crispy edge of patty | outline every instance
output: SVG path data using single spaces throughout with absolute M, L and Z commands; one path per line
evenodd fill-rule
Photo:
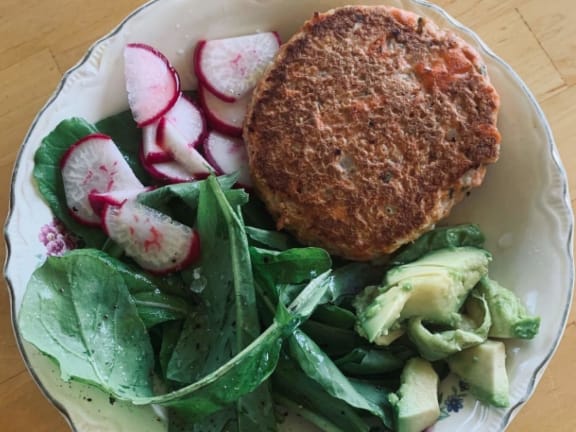
M 499 106 L 499 96 L 484 75 L 482 59 L 474 49 L 450 32 L 439 29 L 434 23 L 413 13 L 385 6 L 353 6 L 335 9 L 322 14 L 316 14 L 282 47 L 276 59 L 255 91 L 245 124 L 244 137 L 247 144 L 251 168 L 256 189 L 277 221 L 278 228 L 287 228 L 302 242 L 323 247 L 334 254 L 356 260 L 370 260 L 392 252 L 402 245 L 415 239 L 449 213 L 453 206 L 463 198 L 471 188 L 479 186 L 483 180 L 487 165 L 498 160 L 500 137 L 495 125 Z M 395 214 L 383 203 L 384 215 L 368 216 L 366 225 L 356 223 L 365 216 L 356 214 L 349 216 L 345 207 L 372 208 L 374 195 L 368 196 L 357 184 L 338 181 L 338 174 L 319 176 L 314 167 L 284 176 L 286 171 L 277 171 L 279 161 L 270 165 L 270 151 L 280 154 L 281 163 L 289 164 L 294 162 L 289 154 L 279 146 L 269 149 L 269 142 L 279 139 L 286 146 L 285 138 L 294 133 L 289 124 L 284 131 L 271 131 L 258 120 L 263 116 L 268 122 L 274 119 L 274 105 L 289 104 L 298 112 L 299 105 L 306 105 L 306 101 L 288 93 L 292 89 L 283 85 L 296 79 L 289 67 L 291 63 L 300 61 L 298 56 L 309 55 L 308 48 L 322 38 L 344 38 L 346 34 L 342 27 L 349 28 L 352 20 L 363 24 L 375 17 L 388 22 L 390 27 L 382 30 L 388 36 L 393 33 L 395 40 L 405 41 L 421 32 L 441 48 L 447 44 L 454 55 L 448 56 L 448 71 L 423 64 L 413 68 L 424 91 L 446 91 L 454 74 L 469 73 L 484 99 L 480 101 L 484 121 L 472 125 L 479 129 L 472 132 L 484 137 L 486 142 L 475 154 L 473 148 L 467 162 L 455 156 L 449 160 L 450 180 L 436 184 L 432 182 L 410 185 L 409 200 L 397 201 L 410 178 L 410 173 L 395 173 L 399 182 L 389 195 L 396 195 Z M 313 188 L 322 180 L 334 190 L 342 187 L 350 196 L 331 202 L 311 193 L 306 199 L 302 199 L 302 189 Z M 301 62 L 306 66 L 313 67 L 316 61 L 323 60 L 316 57 L 313 61 Z M 417 54 L 429 61 L 430 50 Z M 374 28 L 367 30 L 365 37 L 375 36 Z M 363 239 L 356 236 L 358 229 L 365 231 Z M 423 50 L 422 44 L 415 43 L 414 50 Z M 381 234 L 385 230 L 390 231 L 383 242 Z M 286 111 L 284 117 L 290 117 L 293 111 Z M 371 182 L 380 182 L 380 178 L 370 178 Z M 333 43 L 330 48 L 338 49 L 338 43 Z M 422 185 L 425 190 L 417 190 Z M 298 79 L 311 79 L 307 76 Z

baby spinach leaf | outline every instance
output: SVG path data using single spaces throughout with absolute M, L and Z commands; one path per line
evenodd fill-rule
M 380 418 L 385 425 L 389 427 L 392 425 L 391 416 L 382 406 L 365 397 L 359 392 L 356 389 L 348 379 L 324 352 L 320 348 L 317 344 L 302 331 L 297 329 L 289 339 L 290 354 L 308 376 L 315 381 L 325 390 L 334 397 L 342 400 L 353 407 L 367 411 Z
M 277 231 L 263 229 L 261 228 L 246 226 L 245 229 L 250 241 L 253 246 L 260 247 L 265 247 L 281 251 L 299 246 L 295 240 L 285 233 Z
M 357 294 L 368 285 L 376 284 L 381 282 L 387 267 L 382 265 L 375 265 L 367 263 L 359 263 L 355 262 L 346 264 L 334 270 L 331 286 L 328 292 L 326 301 L 334 304 L 339 305 Z
M 35 271 L 30 279 L 18 318 L 23 338 L 54 359 L 60 366 L 61 375 L 64 380 L 74 379 L 90 383 L 120 399 L 127 400 L 152 394 L 152 387 L 150 378 L 153 367 L 153 355 L 149 336 L 130 295 L 126 281 L 118 271 L 111 271 L 111 267 L 88 251 L 78 250 L 61 257 L 49 257 L 42 266 Z
M 156 290 L 145 292 L 139 292 L 132 295 L 140 317 L 148 329 L 160 323 L 174 320 L 183 319 L 191 312 L 191 308 L 188 302 L 181 298 L 161 292 L 160 290 Z
M 278 366 L 272 377 L 272 382 L 274 398 L 279 404 L 284 405 L 288 408 L 296 408 L 295 412 L 300 413 L 306 418 L 317 426 L 328 432 L 368 432 L 372 430 L 370 425 L 362 417 L 359 411 L 341 400 L 330 395 L 317 383 L 296 367 L 291 361 L 283 360 Z M 304 412 L 298 407 L 303 407 Z
M 270 280 L 277 284 L 298 284 L 309 280 L 331 268 L 332 262 L 329 254 L 323 249 L 312 247 L 290 249 L 280 252 L 251 247 L 250 252 L 255 272 L 260 274 L 265 278 Z
M 153 276 L 145 273 L 138 267 L 127 264 L 96 249 L 82 249 L 75 252 L 90 257 L 94 260 L 99 261 L 102 266 L 106 266 L 110 272 L 116 272 L 124 281 L 134 301 L 140 316 L 148 328 L 165 321 L 184 318 L 191 311 L 190 303 L 185 300 L 186 296 L 181 287 L 182 282 L 175 276 Z
M 415 355 L 414 351 L 401 346 L 393 346 L 381 349 L 365 347 L 357 347 L 345 355 L 333 361 L 344 373 L 357 376 L 376 375 L 380 375 L 395 371 L 401 370 L 407 359 Z
M 396 253 L 391 259 L 391 265 L 399 265 L 408 263 L 418 259 L 427 253 L 444 248 L 470 246 L 482 248 L 485 241 L 485 238 L 478 225 L 472 224 L 463 224 L 450 227 L 440 227 L 426 233 L 413 242 L 405 246 Z
M 332 304 L 323 304 L 318 307 L 312 317 L 314 321 L 335 327 L 345 329 L 353 329 L 356 322 L 356 317 L 353 311 Z
M 186 416 L 179 415 L 178 413 L 173 410 L 169 410 L 169 417 L 168 432 L 239 432 L 236 417 L 236 412 L 234 407 L 229 407 L 201 419 L 192 419 Z
M 273 396 L 275 401 L 280 407 L 288 410 L 286 417 L 289 413 L 306 420 L 311 424 L 315 426 L 322 432 L 345 432 L 356 430 L 352 428 L 346 428 L 346 429 L 339 427 L 333 419 L 322 414 L 320 409 L 316 409 L 308 408 L 308 404 L 305 405 L 300 401 L 293 400 L 286 396 L 276 393 Z M 369 425 L 364 423 L 365 428 L 360 429 L 369 431 Z M 337 413 L 342 416 L 345 414 L 341 411 Z M 342 403 L 342 405 L 349 408 L 346 404 Z
M 161 327 L 162 336 L 161 341 L 160 348 L 157 355 L 158 365 L 160 373 L 167 384 L 169 381 L 167 374 L 168 363 L 181 334 L 183 325 L 182 321 L 169 321 L 162 324 Z
M 273 231 L 277 228 L 271 215 L 267 210 L 265 205 L 255 194 L 251 194 L 249 201 L 242 209 L 243 217 L 247 226 Z
M 345 329 L 329 325 L 313 320 L 307 320 L 302 326 L 302 330 L 310 337 L 331 357 L 338 357 L 344 355 L 356 347 L 366 345 L 365 340 L 359 336 L 357 332 L 352 329 Z

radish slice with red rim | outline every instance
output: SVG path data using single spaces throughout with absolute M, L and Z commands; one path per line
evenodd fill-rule
M 163 118 L 158 125 L 159 133 L 162 137 L 162 144 L 174 155 L 174 159 L 196 179 L 201 179 L 207 177 L 213 170 L 212 166 L 208 162 L 193 145 L 190 145 L 189 141 L 181 133 L 175 124 Z
M 279 36 L 274 32 L 259 33 L 229 38 L 198 41 L 194 55 L 194 71 L 199 81 L 215 95 L 225 101 L 232 102 L 244 96 L 253 89 L 264 71 L 273 60 L 280 46 Z
M 221 174 L 230 174 L 238 172 L 238 184 L 245 187 L 251 187 L 252 183 L 250 175 L 247 152 L 244 142 L 238 138 L 227 136 L 218 132 L 211 131 L 204 143 L 204 151 L 208 160 L 209 160 L 217 171 Z
M 171 153 L 158 144 L 158 121 L 142 128 L 142 155 L 145 162 L 150 163 L 157 163 L 173 161 L 173 157 Z
M 115 190 L 143 189 L 144 187 L 135 175 L 122 154 L 109 136 L 101 134 L 91 134 L 74 143 L 64 154 L 60 162 L 64 189 L 67 204 L 73 216 L 82 223 L 89 225 L 98 226 L 101 221 L 100 217 L 91 206 L 89 197 L 90 193 L 99 192 L 109 192 Z
M 169 162 L 147 163 L 143 166 L 153 177 L 162 182 L 167 183 L 180 183 L 194 181 L 195 177 L 179 163 L 175 161 Z
M 123 248 L 126 254 L 131 257 L 143 268 L 157 274 L 162 274 L 180 270 L 197 260 L 200 254 L 200 240 L 197 232 L 189 227 L 174 220 L 163 213 L 132 200 L 128 200 L 119 206 L 107 205 L 103 213 L 104 227 L 110 238 Z
M 158 119 L 174 106 L 180 95 L 180 83 L 178 74 L 164 55 L 154 48 L 148 45 L 139 43 L 133 43 L 126 46 L 124 50 L 125 67 L 124 72 L 129 105 L 135 121 L 141 127 L 152 123 Z
M 164 162 L 153 162 L 147 161 L 141 148 L 140 155 L 140 161 L 144 169 L 155 179 L 163 183 L 181 183 L 195 180 L 194 176 L 179 163 L 173 160 Z
M 153 189 L 150 187 L 144 187 L 140 189 L 120 190 L 114 190 L 106 192 L 98 192 L 94 191 L 89 194 L 88 198 L 93 210 L 98 214 L 101 215 L 106 205 L 114 205 L 118 206 L 131 199 L 135 199 L 139 194 Z
M 169 122 L 179 133 L 189 146 L 198 147 L 204 139 L 207 132 L 206 123 L 203 114 L 197 105 L 182 94 L 175 104 L 163 117 L 164 122 Z M 162 120 L 160 120 L 157 136 L 157 143 L 160 148 L 166 149 L 163 132 L 161 129 L 160 131 Z
M 199 100 L 209 123 L 212 128 L 218 131 L 228 135 L 240 137 L 242 134 L 242 127 L 252 96 L 251 92 L 239 99 L 233 102 L 226 102 L 217 97 L 204 87 L 200 86 L 198 90 Z

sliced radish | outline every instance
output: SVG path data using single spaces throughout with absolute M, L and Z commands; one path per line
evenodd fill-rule
M 79 140 L 67 150 L 60 161 L 64 190 L 67 203 L 72 215 L 82 223 L 95 226 L 99 225 L 101 221 L 100 217 L 91 206 L 89 196 L 93 192 L 109 192 L 115 190 L 131 190 L 140 189 L 144 187 L 138 179 L 111 138 L 102 134 L 91 134 Z
M 180 81 L 177 73 L 163 54 L 154 48 L 145 44 L 135 43 L 126 45 L 124 52 L 125 67 L 124 71 L 129 105 L 134 118 L 140 128 L 152 123 L 166 113 L 176 102 L 180 94 Z
M 204 150 L 207 158 L 211 163 L 214 168 L 222 174 L 231 174 L 237 172 L 239 173 L 238 182 L 241 186 L 248 187 L 252 186 L 249 169 L 247 152 L 244 143 L 241 139 L 227 136 L 218 132 L 211 131 L 204 143 Z
M 162 142 L 170 152 L 174 155 L 174 159 L 191 174 L 197 179 L 205 178 L 214 170 L 211 166 L 195 147 L 189 143 L 188 139 L 183 136 L 175 124 L 163 118 L 158 125 L 159 130 L 158 134 L 162 136 Z
M 175 161 L 170 162 L 148 163 L 144 165 L 145 168 L 153 177 L 162 182 L 169 183 L 180 183 L 194 181 L 195 177 L 179 163 Z
M 154 162 L 146 161 L 141 147 L 140 156 L 140 161 L 144 169 L 153 177 L 163 183 L 181 183 L 195 180 L 194 176 L 178 162 L 173 160 L 165 162 Z
M 194 262 L 200 255 L 200 240 L 198 235 L 193 229 L 174 220 L 164 214 L 133 200 L 128 200 L 120 206 L 107 205 L 103 213 L 104 227 L 110 238 L 123 247 L 126 254 L 131 257 L 143 268 L 155 273 L 161 274 L 179 270 Z
M 148 163 L 156 163 L 173 161 L 173 157 L 171 153 L 159 145 L 157 137 L 158 126 L 158 122 L 155 122 L 142 128 L 142 153 L 144 160 Z
M 165 114 L 163 118 L 165 122 L 169 122 L 182 136 L 187 142 L 189 146 L 198 147 L 204 139 L 207 131 L 205 119 L 199 108 L 191 101 L 182 94 L 173 107 Z M 160 129 L 161 125 L 160 121 L 157 136 L 158 145 L 162 148 L 166 148 L 164 141 L 165 137 Z
M 211 126 L 216 130 L 225 134 L 238 137 L 242 135 L 242 127 L 252 96 L 251 92 L 239 99 L 233 102 L 226 102 L 217 97 L 204 87 L 200 86 L 198 90 L 199 99 L 208 121 Z
M 229 38 L 198 41 L 194 56 L 194 69 L 199 81 L 215 95 L 225 101 L 232 102 L 245 96 L 256 84 L 264 71 L 274 58 L 280 46 L 279 37 L 274 31 Z
M 140 193 L 151 190 L 151 187 L 144 187 L 140 189 L 120 190 L 115 190 L 107 192 L 98 192 L 94 191 L 89 194 L 88 198 L 93 210 L 98 214 L 101 215 L 106 205 L 114 205 L 118 206 L 130 199 L 135 199 Z

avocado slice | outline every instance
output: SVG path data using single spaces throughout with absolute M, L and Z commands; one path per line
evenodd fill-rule
M 480 277 L 475 275 L 479 272 L 483 274 L 487 273 L 487 267 L 492 258 L 490 253 L 484 249 L 465 246 L 467 247 L 453 247 L 436 250 L 425 255 L 419 259 L 410 263 L 394 267 L 387 272 L 385 278 L 386 285 L 394 285 L 407 278 L 420 274 L 430 273 L 434 268 L 439 267 L 454 270 L 464 276 L 470 273 L 469 277 L 479 280 Z
M 451 371 L 458 375 L 461 379 L 470 385 L 471 392 L 479 401 L 498 407 L 507 407 L 509 404 L 509 382 L 505 363 L 506 357 L 505 344 L 500 341 L 488 340 L 481 344 L 467 349 L 451 356 L 446 359 Z
M 540 324 L 540 318 L 529 314 L 526 308 L 512 291 L 504 287 L 497 282 L 487 277 L 483 277 L 475 289 L 478 293 L 485 298 L 492 317 L 492 325 L 488 336 L 496 338 L 509 338 L 532 339 L 538 333 Z M 476 315 L 481 313 L 481 306 L 476 299 L 472 298 L 465 306 L 471 315 Z
M 430 363 L 423 359 L 415 357 L 407 361 L 401 375 L 401 385 L 397 393 L 390 395 L 389 400 L 394 408 L 396 415 L 396 424 L 398 432 L 420 432 L 435 423 L 439 416 L 440 412 L 438 397 L 438 376 Z
M 481 278 L 487 274 L 490 255 L 486 250 L 470 247 L 441 249 L 428 254 L 412 263 L 392 268 L 385 277 L 385 284 L 379 287 L 369 286 L 357 296 L 354 303 L 358 318 L 356 326 L 358 333 L 373 342 L 387 336 L 390 330 L 400 322 L 415 316 L 428 321 L 447 324 L 455 324 L 459 318 L 458 311 L 470 291 Z
M 361 336 L 365 337 L 371 342 L 375 342 L 377 339 L 383 341 L 383 345 L 394 340 L 394 337 L 388 338 L 391 329 L 399 318 L 402 311 L 410 295 L 410 291 L 397 286 L 381 294 L 379 288 L 371 286 L 367 288 L 356 297 L 354 304 L 357 314 L 356 330 Z
M 452 328 L 440 331 L 433 331 L 428 328 L 423 321 L 422 318 L 416 317 L 409 319 L 407 326 L 407 334 L 416 347 L 420 355 L 427 360 L 432 361 L 440 360 L 465 349 L 483 343 L 487 339 L 489 331 L 491 327 L 491 316 L 486 302 L 483 297 L 476 298 L 483 310 L 478 312 L 477 321 L 465 315 L 461 316 L 458 324 Z

